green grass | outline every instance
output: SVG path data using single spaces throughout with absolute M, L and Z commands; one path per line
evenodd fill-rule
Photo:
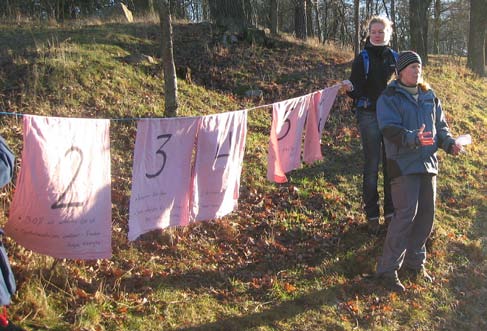
M 271 117 L 268 108 L 251 110 L 238 209 L 227 217 L 182 228 L 151 232 L 135 242 L 127 242 L 128 205 L 130 196 L 132 157 L 136 128 L 135 121 L 111 121 L 113 257 L 109 260 L 89 261 L 57 260 L 28 251 L 9 238 L 5 240 L 18 284 L 18 291 L 8 312 L 14 321 L 29 330 L 351 330 L 487 330 L 487 305 L 483 299 L 487 293 L 487 190 L 486 185 L 487 83 L 464 68 L 464 59 L 432 56 L 424 74 L 439 96 L 454 134 L 470 133 L 474 141 L 467 153 L 455 158 L 440 152 L 441 165 L 438 186 L 436 228 L 429 243 L 428 267 L 437 280 L 434 284 L 415 283 L 405 277 L 406 295 L 390 294 L 362 275 L 373 272 L 382 249 L 383 237 L 369 237 L 361 209 L 361 176 L 362 154 L 358 132 L 350 109 L 350 100 L 340 91 L 322 138 L 324 160 L 291 172 L 287 184 L 277 185 L 266 181 L 266 159 Z M 1 111 L 67 117 L 116 118 L 163 117 L 164 101 L 160 63 L 127 64 L 122 57 L 141 52 L 159 59 L 158 24 L 140 22 L 132 25 L 116 24 L 68 26 L 62 27 L 2 26 L 0 30 L 1 56 L 11 59 L 0 67 Z M 341 48 L 300 42 L 286 36 L 276 41 L 273 49 L 242 43 L 224 49 L 209 35 L 207 26 L 175 23 L 176 66 L 191 68 L 191 81 L 179 78 L 180 116 L 194 116 L 253 107 L 305 94 L 332 85 L 348 76 L 352 54 Z M 20 118 L 1 116 L 0 132 L 20 157 L 22 132 Z M 3 212 L 1 224 L 6 222 L 15 184 L 10 184 L 0 195 Z M 262 89 L 263 99 L 246 99 L 241 96 L 246 87 Z

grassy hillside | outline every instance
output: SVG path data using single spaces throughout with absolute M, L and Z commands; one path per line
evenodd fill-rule
M 270 122 L 269 107 L 249 111 L 249 127 L 238 210 L 223 219 L 148 234 L 134 242 L 127 242 L 128 207 L 130 195 L 132 156 L 136 127 L 135 117 L 163 117 L 164 101 L 159 53 L 157 24 L 137 23 L 55 27 L 1 26 L 0 33 L 0 112 L 112 119 L 110 132 L 112 164 L 113 236 L 113 259 L 89 261 L 58 260 L 28 251 L 9 238 L 4 240 L 11 258 L 19 289 L 9 310 L 12 319 L 29 330 L 370 330 L 487 330 L 487 305 L 483 299 L 487 293 L 487 205 L 486 190 L 487 83 L 464 68 L 464 59 L 434 56 L 425 71 L 426 77 L 440 97 L 454 134 L 470 133 L 475 141 L 466 154 L 455 158 L 440 152 L 441 166 L 438 184 L 438 208 L 435 233 L 429 243 L 428 267 L 437 280 L 432 285 L 404 280 L 408 291 L 402 295 L 388 293 L 363 275 L 373 272 L 382 248 L 383 236 L 373 237 L 367 234 L 360 204 L 362 152 L 348 98 L 341 92 L 336 101 L 322 139 L 323 161 L 291 172 L 288 184 L 278 185 L 266 182 L 266 157 Z M 211 26 L 177 23 L 175 27 L 176 62 L 179 74 L 180 116 L 192 116 L 255 107 L 301 95 L 332 85 L 348 76 L 352 54 L 347 50 L 284 38 L 274 40 L 270 48 L 241 41 L 228 47 L 221 46 L 221 36 L 211 36 Z M 19 156 L 22 148 L 22 130 L 20 117 L 0 114 L 0 131 Z M 0 224 L 5 224 L 14 187 L 11 183 L 1 194 L 3 210 Z M 127 57 L 141 54 L 156 58 L 156 63 L 145 61 L 134 63 Z M 247 89 L 262 89 L 263 98 L 244 98 Z

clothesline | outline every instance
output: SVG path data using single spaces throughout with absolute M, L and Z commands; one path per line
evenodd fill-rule
M 129 118 L 125 117 L 127 118 L 109 118 L 109 120 L 114 121 L 135 121 L 147 119 L 152 119 L 163 118 L 165 117 L 139 117 Z M 257 106 L 249 108 L 246 108 L 247 111 L 260 109 L 270 107 L 271 107 L 275 104 L 280 102 L 278 101 L 279 102 L 275 102 L 267 104 Z M 0 115 L 3 115 L 20 117 L 27 115 L 23 113 L 9 112 L 0 112 Z M 343 82 L 341 82 L 325 88 L 332 88 L 338 86 L 343 86 Z M 314 93 L 316 93 L 316 91 L 300 96 L 301 97 L 305 97 Z M 190 116 L 187 118 L 197 117 L 199 116 Z M 59 116 L 62 117 L 64 116 Z
M 111 254 L 111 171 L 109 119 L 88 119 L 41 116 L 9 113 L 23 117 L 23 145 L 20 168 L 5 230 L 7 235 L 28 249 L 57 258 L 82 259 L 110 258 Z M 149 231 L 188 224 L 223 217 L 237 208 L 241 173 L 246 142 L 248 109 L 214 114 L 210 116 L 141 119 L 137 124 L 137 134 L 133 151 L 132 182 L 129 206 L 128 239 L 132 240 Z M 273 106 L 268 152 L 267 179 L 280 184 L 287 181 L 286 173 L 299 167 L 302 161 L 309 164 L 322 159 L 320 141 L 323 129 L 340 86 L 338 85 L 276 103 L 250 108 L 255 109 Z

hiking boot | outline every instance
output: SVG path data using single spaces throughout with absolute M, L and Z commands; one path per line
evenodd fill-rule
M 423 265 L 421 268 L 417 269 L 410 268 L 411 278 L 417 281 L 421 280 L 421 279 L 425 281 L 425 282 L 432 283 L 434 282 L 434 277 L 430 276 Z
M 395 270 L 394 272 L 390 272 L 377 275 L 380 282 L 386 289 L 394 292 L 401 293 L 405 292 L 405 288 L 398 277 L 397 273 Z
M 368 218 L 367 223 L 367 229 L 369 234 L 373 235 L 377 235 L 379 232 L 381 227 L 379 222 L 379 218 L 378 217 L 374 217 L 372 218 Z

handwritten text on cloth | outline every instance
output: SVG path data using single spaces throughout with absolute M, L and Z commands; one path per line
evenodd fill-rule
M 10 216 L 5 228 L 6 233 L 23 246 L 33 251 L 58 258 L 87 259 L 109 258 L 111 254 L 111 184 L 110 161 L 109 120 L 96 119 L 61 118 L 23 115 L 23 145 L 21 169 L 17 179 L 16 188 L 10 210 Z

